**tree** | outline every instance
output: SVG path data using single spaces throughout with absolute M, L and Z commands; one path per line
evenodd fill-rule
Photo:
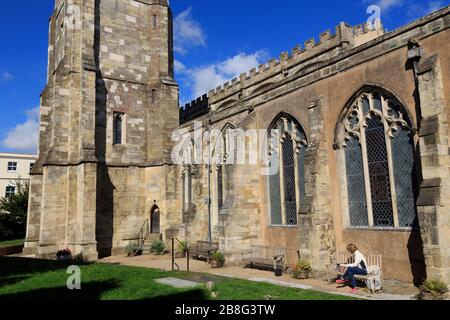
M 28 204 L 29 183 L 19 179 L 16 182 L 16 194 L 0 199 L 0 240 L 6 240 L 14 238 L 20 238 L 25 236 Z

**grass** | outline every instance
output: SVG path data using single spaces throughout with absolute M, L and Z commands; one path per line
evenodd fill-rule
M 61 300 L 74 299 L 105 300 L 187 299 L 192 300 L 206 300 L 211 298 L 204 284 L 192 289 L 179 289 L 156 283 L 155 279 L 166 277 L 174 277 L 195 280 L 214 280 L 216 289 L 219 293 L 218 299 L 231 300 L 264 300 L 268 294 L 275 300 L 346 300 L 351 298 L 342 296 L 313 291 L 282 287 L 276 285 L 190 273 L 170 272 L 141 268 L 98 263 L 80 265 L 81 271 L 81 290 L 67 290 L 66 283 L 69 276 L 66 272 L 67 266 L 71 263 L 60 261 L 50 261 L 8 257 L 0 257 L 0 298 L 19 299 L 57 299 Z
M 24 239 L 15 239 L 17 240 L 12 240 L 0 241 L 0 247 L 4 247 L 13 246 L 23 245 L 24 243 Z

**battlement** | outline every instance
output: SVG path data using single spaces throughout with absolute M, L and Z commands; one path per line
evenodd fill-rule
M 286 51 L 281 53 L 278 58 L 273 58 L 246 73 L 242 73 L 239 78 L 235 78 L 212 90 L 210 90 L 208 96 L 212 98 L 227 92 L 233 93 L 234 90 L 244 88 L 248 82 L 262 75 L 269 75 L 272 71 L 279 72 L 281 65 L 283 70 L 287 69 L 294 65 L 326 52 L 338 46 L 346 45 L 350 48 L 362 44 L 382 35 L 384 32 L 381 22 L 377 21 L 373 30 L 367 23 L 359 25 L 353 27 L 343 22 L 336 26 L 334 35 L 329 29 L 319 35 L 318 39 L 312 38 L 304 42 L 303 46 L 299 45 L 293 48 L 290 52 Z
M 200 116 L 208 113 L 209 109 L 209 99 L 207 94 L 204 94 L 203 96 L 196 99 L 186 104 L 181 108 L 180 109 L 180 120 L 179 118 L 180 124 L 181 124 L 194 119 Z
M 206 95 L 186 105 L 180 112 L 180 118 L 186 121 L 208 112 L 208 105 L 222 100 L 235 94 L 239 98 L 255 93 L 257 89 L 253 88 L 256 84 L 278 75 L 286 76 L 296 72 L 295 68 L 300 65 L 331 58 L 339 54 L 344 50 L 348 50 L 374 39 L 384 34 L 384 30 L 381 21 L 375 21 L 373 30 L 368 23 L 355 26 L 351 26 L 343 22 L 336 26 L 333 34 L 330 29 L 323 32 L 317 38 L 311 38 L 304 42 L 303 46 L 299 44 L 290 51 L 286 51 L 281 53 L 278 58 L 273 58 L 262 64 L 212 90 Z

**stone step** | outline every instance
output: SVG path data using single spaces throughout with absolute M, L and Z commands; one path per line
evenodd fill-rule
M 161 240 L 162 238 L 162 234 L 149 234 L 146 239 L 144 243 L 151 243 L 155 241 Z

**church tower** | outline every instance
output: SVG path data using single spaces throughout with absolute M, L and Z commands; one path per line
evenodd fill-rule
M 172 16 L 167 0 L 56 0 L 54 12 L 50 20 L 49 37 L 48 75 L 47 84 L 41 96 L 39 158 L 32 170 L 25 253 L 42 257 L 53 257 L 56 251 L 65 248 L 90 260 L 121 251 L 129 243 L 136 240 L 145 221 L 149 219 L 151 210 L 157 208 L 164 224 L 164 213 L 170 211 L 171 184 L 166 182 L 168 173 L 172 168 L 170 156 L 172 148 L 171 135 L 178 122 L 178 88 L 173 77 L 173 49 Z

